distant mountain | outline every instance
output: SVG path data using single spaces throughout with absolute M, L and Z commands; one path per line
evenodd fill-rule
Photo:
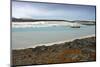
M 54 19 L 56 20 L 52 19 L 54 20 L 48 19 L 32 19 L 20 18 L 12 18 L 12 22 L 30 22 L 43 21 L 68 21 L 66 20 L 58 20 Z
M 33 19 L 29 19 L 17 18 L 12 18 L 12 22 L 34 22 L 36 20 Z

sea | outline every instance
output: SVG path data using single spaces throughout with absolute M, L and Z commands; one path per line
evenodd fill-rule
M 12 22 L 12 37 L 11 35 L 12 39 L 11 37 L 12 43 L 11 41 L 12 45 L 12 49 L 19 49 L 26 48 L 30 48 L 38 46 L 40 46 L 40 44 L 42 45 L 46 44 L 45 45 L 50 43 L 54 43 L 61 42 L 73 39 L 75 39 L 86 36 L 95 34 L 95 25 L 85 25 L 79 24 L 80 26 L 80 28 L 73 28 L 72 25 L 74 23 L 69 24 L 71 23 L 66 23 L 65 25 L 65 21 L 63 24 L 63 22 L 59 24 L 60 23 L 47 23 L 41 22 L 43 23 L 37 22 L 33 22 L 30 24 L 29 22 L 25 22 L 21 23 L 22 22 L 15 23 L 17 22 Z

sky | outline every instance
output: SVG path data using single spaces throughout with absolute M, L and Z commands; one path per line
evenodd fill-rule
M 93 6 L 87 5 L 78 5 L 66 4 L 62 4 L 48 3 L 31 2 L 14 1 L 12 1 L 12 17 L 17 18 L 23 18 L 38 19 L 49 19 L 53 20 L 51 19 L 66 20 L 95 20 L 96 16 L 95 18 L 95 14 L 96 10 L 95 11 L 95 6 L 91 5 Z

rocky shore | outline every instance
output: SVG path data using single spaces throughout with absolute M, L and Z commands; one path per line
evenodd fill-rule
M 50 46 L 43 46 L 45 45 L 41 46 L 38 46 L 34 48 L 21 49 L 17 50 L 12 50 L 12 65 L 15 66 L 29 65 L 48 64 L 62 63 L 77 62 L 81 62 L 92 61 L 96 61 L 96 39 L 93 35 L 92 37 L 89 37 L 81 39 L 77 39 L 72 41 L 59 44 L 55 44 Z

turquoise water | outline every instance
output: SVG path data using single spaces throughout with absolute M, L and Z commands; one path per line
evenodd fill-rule
M 29 28 L 12 28 L 12 47 L 13 49 L 20 48 L 24 48 L 31 47 L 36 45 L 39 46 L 36 44 L 41 44 L 50 43 L 62 41 L 69 40 L 74 38 L 78 38 L 84 36 L 95 34 L 95 25 L 90 26 L 86 26 L 84 25 L 79 28 L 74 28 L 63 26 L 59 26 L 45 27 L 35 27 L 31 28 L 33 27 Z
M 13 27 L 12 32 L 27 32 L 40 31 L 69 31 L 71 30 L 68 30 L 72 28 L 62 26 L 58 26 L 54 27 L 55 26 L 51 27 L 39 27 L 31 28 L 33 27 L 29 28 L 14 28 Z

